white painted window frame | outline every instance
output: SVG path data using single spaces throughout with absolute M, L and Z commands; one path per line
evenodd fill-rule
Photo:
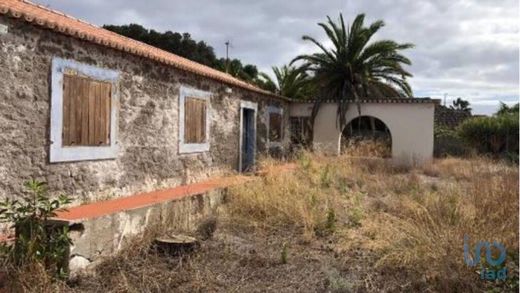
M 267 117 L 266 121 L 267 129 L 267 142 L 269 147 L 273 147 L 282 146 L 282 143 L 284 135 L 284 125 L 283 108 L 275 106 L 268 106 L 267 109 Z M 281 115 L 282 116 L 281 127 L 281 137 L 280 141 L 275 142 L 270 140 L 269 134 L 271 125 L 270 124 L 270 114 L 272 113 L 276 113 Z
M 239 133 L 239 148 L 238 153 L 239 151 L 238 171 L 242 173 L 242 157 L 243 137 L 243 133 L 242 135 L 243 127 L 243 109 L 247 109 L 254 110 L 254 113 L 253 122 L 254 120 L 253 127 L 255 135 L 255 140 L 256 142 L 257 130 L 257 125 L 256 125 L 258 109 L 258 104 L 254 102 L 241 100 L 240 105 L 240 121 L 239 128 L 240 126 Z M 256 143 L 254 144 L 253 153 L 253 161 L 256 162 Z
M 212 93 L 185 86 L 181 86 L 179 96 L 179 153 L 182 154 L 196 153 L 209 151 L 210 147 L 210 119 L 211 105 L 210 101 Z M 185 119 L 185 103 L 186 97 L 191 97 L 203 100 L 206 102 L 206 122 L 205 143 L 185 143 L 184 141 L 185 127 L 184 123 Z
M 117 157 L 118 150 L 117 133 L 117 127 L 119 103 L 119 93 L 117 85 L 119 77 L 119 72 L 82 63 L 72 60 L 55 57 L 52 60 L 51 77 L 51 113 L 50 150 L 49 159 L 50 163 L 91 160 L 113 159 Z M 86 76 L 95 80 L 112 83 L 111 97 L 110 130 L 110 144 L 106 146 L 62 146 L 63 120 L 63 76 L 66 70 L 76 71 L 79 75 Z

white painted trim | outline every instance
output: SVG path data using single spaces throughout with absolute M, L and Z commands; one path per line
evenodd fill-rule
M 51 111 L 50 152 L 49 159 L 51 163 L 56 162 L 108 159 L 112 159 L 116 158 L 118 152 L 117 133 L 117 127 L 119 103 L 119 93 L 117 85 L 119 77 L 119 72 L 113 70 L 101 68 L 81 63 L 71 60 L 54 57 L 52 61 L 51 78 Z M 97 80 L 110 82 L 112 85 L 111 107 L 110 146 L 62 146 L 63 118 L 63 75 L 66 69 L 73 70 L 82 75 Z
M 258 104 L 254 102 L 246 101 L 241 100 L 240 107 L 240 112 L 239 135 L 239 147 L 238 151 L 239 155 L 238 166 L 238 171 L 242 173 L 242 154 L 243 136 L 242 132 L 243 128 L 243 110 L 244 108 L 254 110 L 254 115 L 253 119 L 254 123 L 253 127 L 255 134 L 255 142 L 253 152 L 253 161 L 256 162 L 256 137 L 257 133 L 256 124 L 258 108 Z
M 284 134 L 284 125 L 283 108 L 274 106 L 268 106 L 267 109 L 267 117 L 266 121 L 267 129 L 267 136 L 266 140 L 269 147 L 281 147 L 282 145 L 283 138 Z M 269 140 L 270 122 L 270 113 L 277 113 L 281 115 L 282 115 L 281 128 L 281 137 L 279 142 L 272 142 Z
M 210 147 L 209 138 L 210 140 L 210 120 L 211 104 L 210 100 L 212 93 L 188 87 L 185 86 L 181 86 L 179 96 L 179 153 L 192 153 L 209 151 Z M 199 99 L 205 100 L 207 105 L 206 118 L 206 132 L 205 143 L 195 144 L 191 143 L 184 143 L 184 139 L 185 127 L 184 123 L 185 113 L 184 106 L 186 97 L 191 97 Z
M 245 108 L 255 110 L 256 113 L 258 108 L 258 107 L 257 103 L 249 101 L 245 101 L 241 100 L 241 108 Z

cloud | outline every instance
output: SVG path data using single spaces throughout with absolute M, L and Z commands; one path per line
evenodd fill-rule
M 256 65 L 263 71 L 269 71 L 271 66 L 286 64 L 298 54 L 315 52 L 315 48 L 301 40 L 302 35 L 307 34 L 326 42 L 325 35 L 316 24 L 325 20 L 327 15 L 336 18 L 341 11 L 348 23 L 359 13 L 366 13 L 368 23 L 381 18 L 387 25 L 379 32 L 378 39 L 387 38 L 402 42 L 412 42 L 417 46 L 406 53 L 414 63 L 409 69 L 415 76 L 410 80 L 415 94 L 441 98 L 447 93 L 449 101 L 459 96 L 469 99 L 481 113 L 492 113 L 499 101 L 518 101 L 519 73 L 519 43 L 518 2 L 514 0 L 495 1 L 491 0 L 470 1 L 466 0 L 374 0 L 370 1 L 354 0 L 307 1 L 285 0 L 244 1 L 234 0 L 209 1 L 163 0 L 148 1 L 128 0 L 102 0 L 80 1 L 58 0 L 37 0 L 41 4 L 49 6 L 98 25 L 136 23 L 161 31 L 168 30 L 191 33 L 194 39 L 204 40 L 214 47 L 218 56 L 225 55 L 224 41 L 232 41 L 231 56 Z

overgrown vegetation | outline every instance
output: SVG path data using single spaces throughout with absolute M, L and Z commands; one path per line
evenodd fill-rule
M 356 160 L 348 157 L 329 159 L 305 155 L 300 160 L 300 169 L 293 173 L 267 175 L 259 181 L 234 188 L 230 209 L 232 220 L 235 224 L 243 223 L 258 228 L 279 231 L 300 231 L 304 238 L 318 238 L 328 235 L 337 242 L 336 247 L 339 251 L 364 251 L 370 254 L 375 270 L 365 272 L 367 278 L 377 278 L 377 273 L 385 273 L 385 284 L 378 284 L 373 288 L 357 288 L 363 290 L 377 289 L 452 291 L 484 291 L 494 287 L 501 290 L 518 290 L 518 169 L 486 159 L 444 159 L 422 168 L 409 170 L 395 169 L 382 160 Z M 463 260 L 463 235 L 470 235 L 474 241 L 497 241 L 504 244 L 508 252 L 506 265 L 510 273 L 507 281 L 494 283 L 480 279 L 474 268 L 468 267 Z
M 347 139 L 342 135 L 341 142 L 341 153 L 349 156 L 360 157 L 370 157 L 391 158 L 391 140 L 383 138 L 379 139 L 376 138 L 374 139 L 359 137 L 361 138 L 353 138 Z
M 16 232 L 14 243 L 3 243 L 0 256 L 3 269 L 6 268 L 12 279 L 28 278 L 27 273 L 42 271 L 50 273 L 50 278 L 43 278 L 50 283 L 53 277 L 65 277 L 67 273 L 68 256 L 70 240 L 68 236 L 68 226 L 54 225 L 49 222 L 50 218 L 56 215 L 56 211 L 71 202 L 71 198 L 62 195 L 53 200 L 48 194 L 45 183 L 34 180 L 30 180 L 25 185 L 29 194 L 15 199 L 7 198 L 0 203 L 0 223 L 11 224 Z
M 434 153 L 435 157 L 444 157 L 449 156 L 462 157 L 466 157 L 470 156 L 475 153 L 474 148 L 466 142 L 464 140 L 457 131 L 456 129 L 450 129 L 452 128 L 437 126 L 437 124 L 434 128 Z
M 364 292 L 397 291 L 455 292 L 518 291 L 518 169 L 502 162 L 483 158 L 461 159 L 450 158 L 437 160 L 430 165 L 416 168 L 396 168 L 383 159 L 354 158 L 345 156 L 330 158 L 305 153 L 297 159 L 298 169 L 280 172 L 271 160 L 263 161 L 263 175 L 247 184 L 231 188 L 227 202 L 218 213 L 218 229 L 214 219 L 205 220 L 197 231 L 208 231 L 199 251 L 182 257 L 156 255 L 148 249 L 154 234 L 148 234 L 138 239 L 118 255 L 109 258 L 89 274 L 61 287 L 61 291 L 114 292 L 155 291 L 159 292 L 228 291 L 295 291 Z M 478 272 L 483 267 L 491 268 L 484 260 L 479 267 L 469 267 L 464 261 L 463 245 L 465 235 L 469 236 L 472 248 L 479 241 L 498 241 L 507 248 L 507 256 L 504 265 L 509 271 L 505 281 L 482 281 Z
M 518 112 L 502 110 L 492 117 L 478 117 L 466 120 L 458 128 L 458 135 L 462 138 L 472 147 L 481 153 L 505 157 L 518 163 L 519 141 L 519 117 Z
M 518 170 L 487 159 L 444 159 L 426 167 L 407 171 L 393 168 L 383 161 L 372 160 L 358 161 L 344 157 L 331 159 L 305 156 L 300 159 L 300 170 L 294 173 L 266 175 L 262 180 L 235 189 L 230 211 L 235 223 L 243 221 L 258 228 L 288 231 L 296 228 L 306 237 L 319 237 L 336 234 L 333 238 L 347 251 L 360 250 L 372 252 L 376 271 L 385 272 L 396 287 L 439 291 L 478 290 L 497 286 L 501 289 L 511 290 L 517 287 L 518 245 Z M 499 241 L 505 245 L 509 254 L 507 262 L 511 277 L 504 283 L 493 283 L 480 280 L 478 274 L 464 263 L 462 256 L 463 235 L 470 235 L 474 241 Z M 398 284 L 400 277 L 404 284 Z
M 454 156 L 459 157 L 466 157 L 473 156 L 477 154 L 486 155 L 507 160 L 511 162 L 518 163 L 519 144 L 519 119 L 518 104 L 510 107 L 502 102 L 499 109 L 493 116 L 473 117 L 465 120 L 457 128 L 450 128 L 439 125 L 435 125 L 434 132 L 434 138 L 435 144 L 434 149 L 436 157 Z M 469 103 L 463 100 L 459 101 L 457 100 L 459 108 L 469 108 Z

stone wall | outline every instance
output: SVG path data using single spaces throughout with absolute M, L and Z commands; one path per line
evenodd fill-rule
M 266 120 L 267 105 L 284 107 L 284 149 L 288 149 L 289 139 L 289 125 L 287 102 L 276 98 L 252 92 L 236 87 L 231 87 L 232 93 L 225 93 L 227 85 L 140 57 L 69 37 L 30 25 L 20 20 L 1 16 L 0 23 L 8 26 L 9 33 L 0 35 L 0 146 L 0 196 L 16 196 L 23 193 L 22 183 L 31 178 L 47 181 L 52 193 L 64 193 L 75 196 L 79 201 L 127 195 L 181 184 L 235 170 L 238 164 L 240 100 L 258 102 L 257 137 L 257 151 L 268 152 Z M 65 58 L 92 65 L 119 71 L 120 106 L 118 124 L 118 136 L 119 152 L 117 158 L 110 160 L 57 163 L 49 163 L 50 101 L 50 82 L 51 62 L 53 57 Z M 213 93 L 211 101 L 210 152 L 180 155 L 178 151 L 178 107 L 179 89 L 181 84 Z
M 467 119 L 471 117 L 471 112 L 467 111 L 452 109 L 445 106 L 439 105 L 435 105 L 434 120 L 435 126 L 449 128 L 455 128 Z

